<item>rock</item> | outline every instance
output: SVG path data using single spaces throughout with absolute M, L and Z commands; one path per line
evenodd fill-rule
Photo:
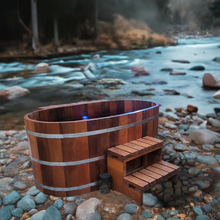
M 184 145 L 182 144 L 179 144 L 175 145 L 174 149 L 178 151 L 184 151 L 188 148 Z
M 54 219 L 49 213 L 44 210 L 41 211 L 33 215 L 30 220 L 54 220 Z
M 75 203 L 66 203 L 64 206 L 64 215 L 66 215 L 70 214 L 75 215 L 76 209 L 77 207 Z
M 205 189 L 210 187 L 211 184 L 209 180 L 197 180 L 196 183 L 201 189 Z
M 201 214 L 203 215 L 198 215 L 196 218 L 196 220 L 210 220 L 210 218 L 206 215 L 205 215 Z
M 52 216 L 54 220 L 62 220 L 60 212 L 58 211 L 56 207 L 52 205 L 52 207 L 51 205 L 48 209 L 47 207 L 46 213 L 47 212 Z
M 20 217 L 18 218 L 22 217 L 23 213 L 23 210 L 21 208 L 17 208 L 12 211 L 12 215 L 16 217 Z
M 202 215 L 203 213 L 203 212 L 199 207 L 195 206 L 193 206 L 193 211 L 199 215 Z
M 137 91 L 139 90 L 133 90 L 132 93 L 140 96 L 150 96 L 154 95 L 154 94 L 144 90 Z
M 218 161 L 219 165 L 220 163 L 220 155 L 215 155 L 215 157 Z
M 192 105 L 188 105 L 186 110 L 191 113 L 193 112 L 197 112 L 198 111 L 198 107 Z
M 36 186 L 32 186 L 28 191 L 26 195 L 31 195 L 32 192 L 36 190 L 37 190 Z
M 89 215 L 93 214 L 94 212 L 95 214 L 96 209 L 101 205 L 101 201 L 95 198 L 91 198 L 87 200 L 77 207 L 76 214 L 76 219 L 79 220 L 87 220 Z
M 213 127 L 220 128 L 220 121 L 212 118 L 210 118 L 208 119 L 209 125 L 210 123 Z
M 196 176 L 200 173 L 201 169 L 197 169 L 196 167 L 190 167 L 188 170 L 189 175 Z
M 204 197 L 205 204 L 206 202 L 207 204 L 211 202 L 213 199 L 213 197 L 209 194 L 205 194 Z
M 191 63 L 189 61 L 185 60 L 172 60 L 172 62 L 187 63 Z
M 180 93 L 174 90 L 164 89 L 162 90 L 164 91 L 166 95 L 180 95 Z
M 45 203 L 48 197 L 49 196 L 45 194 L 41 192 L 38 194 L 37 195 L 35 198 L 35 201 L 37 205 L 39 205 Z
M 28 161 L 24 162 L 24 164 L 22 166 L 23 169 L 29 169 L 32 165 L 31 161 Z
M 98 80 L 97 83 L 104 84 L 106 84 L 110 86 L 119 85 L 124 85 L 128 84 L 128 83 L 120 79 L 106 78 L 100 80 Z
M 93 54 L 93 58 L 97 59 L 101 57 L 100 56 L 99 54 L 95 54 L 94 56 Z
M 72 216 L 74 215 L 69 214 L 68 216 L 67 214 L 66 220 L 74 220 L 76 219 Z
M 161 216 L 158 216 L 156 220 L 164 220 L 166 219 Z
M 29 194 L 32 196 L 35 196 L 41 192 L 37 189 L 33 191 Z
M 192 196 L 192 197 L 196 198 L 201 196 L 202 192 L 199 190 L 198 190 L 190 196 Z
M 39 211 L 36 209 L 32 209 L 27 213 L 32 216 L 33 215 Z
M 146 75 L 150 75 L 150 73 L 146 70 L 145 69 L 143 66 L 138 65 L 133 67 L 132 66 L 132 71 L 134 75 L 135 76 Z
M 209 144 L 206 144 L 202 145 L 203 150 L 205 150 L 209 151 L 214 149 L 214 146 Z
M 75 204 L 78 206 L 84 202 L 86 201 L 86 200 L 82 198 L 79 198 L 75 200 Z
M 124 209 L 124 210 L 130 214 L 135 214 L 137 212 L 138 208 L 136 204 L 129 204 L 125 206 Z
M 198 155 L 197 160 L 200 164 L 204 164 L 203 163 L 208 165 L 212 165 L 216 163 L 218 163 L 218 161 L 216 160 L 217 159 L 211 156 L 199 156 Z
M 26 188 L 27 187 L 26 184 L 20 181 L 16 181 L 14 184 L 15 189 L 22 190 Z
M 176 210 L 171 210 L 168 212 L 169 216 L 174 216 L 178 214 L 178 211 Z
M 220 142 L 220 134 L 219 137 L 212 133 L 204 129 L 200 129 L 200 130 L 195 131 L 188 136 L 188 139 L 195 142 L 197 144 L 214 144 L 216 142 Z
M 152 218 L 153 217 L 151 213 L 146 211 L 144 211 L 143 213 L 142 211 L 142 216 L 145 218 Z
M 89 215 L 88 220 L 101 220 L 102 218 L 100 213 L 98 212 L 94 212 L 96 213 L 91 213 L 93 214 Z
M 165 127 L 171 129 L 177 129 L 177 126 L 169 123 L 165 123 L 164 126 Z
M 63 200 L 61 199 L 59 199 L 54 202 L 54 206 L 59 210 L 62 208 L 63 204 Z
M 19 97 L 24 96 L 30 93 L 31 92 L 27 89 L 25 89 L 19 86 L 15 86 L 7 88 L 4 90 L 0 91 L 0 97 L 7 99 L 13 99 Z
M 38 74 L 43 73 L 50 73 L 51 71 L 51 69 L 50 69 L 48 64 L 46 63 L 39 63 L 38 65 L 37 63 L 36 69 L 35 67 L 34 73 Z
M 165 211 L 164 210 L 161 214 L 165 219 L 169 217 L 169 214 Z
M 36 206 L 34 201 L 32 200 L 30 196 L 26 196 L 22 198 L 17 204 L 17 208 L 20 208 L 24 210 L 25 211 L 30 211 L 31 209 L 35 209 L 35 205 Z
M 186 73 L 185 72 L 173 71 L 169 73 L 171 74 L 169 75 L 186 75 Z
M 220 99 L 220 90 L 216 92 L 213 96 L 214 98 L 219 99 Z
M 9 205 L 1 209 L 0 210 L 0 220 L 10 220 L 12 216 L 12 211 L 14 208 L 14 206 L 13 205 Z
M 156 197 L 149 193 L 143 193 L 143 204 L 150 207 L 153 207 L 158 201 L 157 197 Z
M 11 186 L 9 186 L 11 182 L 12 184 L 13 180 L 13 179 L 9 177 L 7 178 L 1 179 L 0 182 L 0 192 L 7 191 L 5 190 L 10 190 L 11 188 Z
M 159 71 L 165 71 L 170 72 L 174 70 L 171 68 L 164 68 Z
M 220 62 L 220 57 L 217 57 L 213 59 L 213 61 Z
M 190 193 L 194 193 L 198 190 L 197 187 L 190 187 L 189 190 Z
M 73 196 L 71 197 L 66 197 L 66 200 L 70 202 L 72 202 L 76 200 L 77 196 Z
M 194 66 L 189 69 L 189 70 L 200 71 L 201 71 L 206 69 L 202 66 L 200 65 L 198 66 Z
M 16 203 L 21 197 L 19 193 L 16 191 L 12 191 L 12 192 L 8 194 L 6 196 L 5 195 L 3 199 L 3 203 L 6 207 L 6 205 L 12 205 Z
M 118 220 L 133 220 L 132 216 L 131 215 L 127 213 L 122 213 L 124 214 L 119 215 L 117 219 Z
M 166 219 L 168 220 L 179 220 L 179 218 L 173 217 L 169 218 Z
M 203 77 L 203 87 L 214 88 L 220 88 L 220 85 L 216 79 L 209 73 L 205 73 Z
M 203 205 L 202 209 L 203 209 L 205 213 L 208 213 L 212 211 L 212 207 L 209 205 Z
M 181 124 L 179 125 L 178 126 L 178 130 L 184 130 L 184 131 L 188 130 L 189 126 L 190 125 Z

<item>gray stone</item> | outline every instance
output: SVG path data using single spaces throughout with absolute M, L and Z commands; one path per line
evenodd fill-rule
M 165 211 L 164 210 L 161 214 L 165 219 L 169 217 L 169 214 Z
M 220 121 L 212 118 L 210 118 L 208 119 L 209 125 L 210 123 L 213 127 L 220 128 Z
M 12 211 L 14 208 L 14 206 L 13 205 L 9 205 L 1 209 L 0 210 L 0 220 L 7 220 L 11 219 L 12 215 Z
M 11 190 L 11 186 L 9 184 L 13 182 L 13 179 L 9 177 L 7 178 L 1 179 L 0 182 L 0 192 L 6 191 L 7 190 Z
M 86 201 L 86 200 L 82 198 L 78 198 L 77 200 L 76 198 L 75 204 L 78 206 L 82 204 L 82 203 Z
M 197 169 L 196 167 L 190 167 L 188 170 L 189 175 L 196 176 L 200 173 L 201 169 Z
M 191 187 L 190 186 L 189 191 L 190 193 L 194 193 L 198 190 L 197 187 L 193 187 L 195 186 Z
M 216 149 L 217 148 L 220 148 L 220 144 L 215 144 Z
M 35 190 L 33 190 L 30 194 L 31 196 L 35 196 L 41 192 L 37 189 Z
M 209 219 L 211 218 L 206 215 L 201 214 L 203 215 L 198 215 L 196 218 L 196 220 L 211 220 Z
M 59 210 L 62 208 L 63 204 L 63 200 L 61 199 L 59 199 L 54 202 L 54 206 Z
M 2 204 L 2 199 L 0 199 L 0 207 Z
M 30 211 L 31 209 L 35 209 L 35 205 L 36 206 L 34 201 L 32 200 L 30 196 L 26 196 L 24 197 L 17 203 L 17 207 L 23 209 L 25 211 Z
M 52 216 L 54 220 L 62 220 L 61 215 L 57 208 L 56 207 L 52 205 L 52 207 L 51 205 L 48 209 L 47 207 L 46 213 L 47 212 Z
M 137 211 L 137 205 L 135 204 L 129 204 L 125 206 L 124 209 L 124 210 L 130 214 L 135 214 Z
M 28 191 L 26 195 L 31 195 L 32 192 L 36 190 L 37 190 L 36 186 L 32 186 Z
M 157 197 L 156 197 L 149 193 L 143 193 L 143 204 L 150 207 L 153 207 L 158 201 Z
M 215 155 L 215 157 L 218 161 L 219 164 L 220 162 L 220 155 Z
M 208 213 L 212 211 L 212 207 L 209 205 L 203 205 L 202 210 L 203 208 L 204 212 Z
M 122 213 L 124 214 L 119 215 L 117 219 L 118 220 L 133 220 L 132 216 L 131 215 L 127 213 Z
M 202 146 L 203 150 L 213 150 L 214 148 L 214 146 L 210 144 L 205 144 Z
M 16 203 L 21 197 L 19 193 L 16 191 L 12 191 L 12 192 L 8 194 L 6 196 L 5 195 L 3 199 L 3 203 L 6 207 L 6 205 L 12 205 Z
M 143 213 L 142 211 L 142 216 L 145 218 L 152 218 L 153 217 L 151 213 L 146 211 L 144 211 Z
M 163 160 L 169 160 L 170 159 L 170 155 L 164 154 L 163 156 Z
M 178 211 L 176 210 L 171 210 L 168 212 L 169 216 L 174 216 L 178 214 Z
M 64 215 L 72 214 L 73 216 L 75 214 L 76 210 L 77 207 L 75 203 L 66 203 L 64 206 Z
M 88 220 L 101 220 L 102 218 L 100 213 L 98 212 L 94 212 L 96 213 L 92 213 L 89 217 L 88 215 Z
M 199 148 L 194 146 L 189 146 L 188 149 L 190 151 L 195 151 L 199 150 Z
M 66 220 L 74 220 L 74 218 L 72 214 L 70 214 L 66 216 Z
M 70 202 L 72 202 L 76 200 L 77 196 L 73 196 L 71 197 L 66 197 L 66 200 Z
M 218 162 L 214 157 L 210 156 L 199 156 L 198 155 L 197 160 L 201 165 L 203 163 L 209 165 L 213 165 L 214 163 L 218 163 Z
M 196 183 L 201 189 L 205 189 L 210 187 L 211 184 L 209 180 L 197 180 Z
M 23 214 L 23 210 L 21 208 L 17 208 L 12 211 L 12 215 L 16 217 L 21 217 Z
M 193 211 L 199 215 L 203 215 L 203 211 L 198 207 L 197 206 L 193 206 Z
M 28 213 L 29 215 L 33 215 L 33 214 L 38 212 L 37 209 L 31 209 Z
M 184 145 L 182 144 L 178 144 L 176 145 L 175 145 L 174 149 L 179 151 L 183 151 L 187 149 L 188 148 Z
M 36 204 L 41 205 L 39 204 L 44 204 L 46 201 L 48 197 L 49 196 L 45 194 L 41 192 L 38 194 L 37 195 L 35 198 L 35 200 Z
M 158 216 L 156 220 L 164 220 L 166 219 L 161 216 Z
M 165 122 L 164 127 L 171 129 L 177 129 L 177 126 L 173 124 L 167 123 L 166 124 Z
M 181 124 L 178 126 L 178 130 L 184 130 L 184 131 L 188 130 L 189 126 L 190 125 Z
M 22 190 L 26 188 L 27 187 L 26 184 L 20 181 L 16 181 L 14 184 L 15 189 Z
M 168 220 L 179 220 L 179 218 L 173 217 L 169 218 L 166 219 Z
M 54 220 L 54 219 L 49 213 L 44 210 L 41 211 L 33 215 L 30 220 Z

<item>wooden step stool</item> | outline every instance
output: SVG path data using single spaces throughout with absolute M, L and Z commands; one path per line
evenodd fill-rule
M 112 189 L 122 193 L 136 201 L 138 205 L 142 205 L 143 201 L 143 192 L 148 189 L 154 186 L 162 181 L 166 179 L 169 179 L 176 184 L 179 167 L 164 161 L 162 161 L 162 151 L 163 141 L 157 139 L 152 137 L 147 136 L 115 147 L 109 148 L 107 151 L 107 160 L 108 172 L 112 177 Z

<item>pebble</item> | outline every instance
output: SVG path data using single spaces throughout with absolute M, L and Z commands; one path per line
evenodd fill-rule
M 210 220 L 210 218 L 206 215 L 205 215 L 201 214 L 203 215 L 198 215 L 196 218 L 196 220 Z
M 203 208 L 204 212 L 208 213 L 212 211 L 212 207 L 209 205 L 203 205 L 202 210 Z
M 16 217 L 20 217 L 18 218 L 22 217 L 23 213 L 23 210 L 21 208 L 17 208 L 12 211 L 12 215 Z
M 14 180 L 12 178 L 8 177 L 5 178 L 0 180 L 0 192 L 6 191 L 7 190 L 11 190 L 12 187 L 10 186 L 10 182 L 11 184 Z
M 15 189 L 22 190 L 26 188 L 27 187 L 26 184 L 20 181 L 16 181 L 14 184 Z
M 31 195 L 32 192 L 36 190 L 37 190 L 36 186 L 32 186 L 28 191 L 26 195 Z
M 157 197 L 156 197 L 149 193 L 143 193 L 143 204 L 150 207 L 153 207 L 158 201 Z
M 169 216 L 174 216 L 178 214 L 178 211 L 176 210 L 171 210 L 168 212 Z
M 75 219 L 72 214 L 70 214 L 66 216 L 66 220 L 71 220 Z
M 146 211 L 144 212 L 142 212 L 142 216 L 145 218 L 152 218 L 153 217 L 151 213 Z
M 212 118 L 210 118 L 208 119 L 209 125 L 210 123 L 213 127 L 220 128 L 220 121 Z
M 164 220 L 166 219 L 161 216 L 158 216 L 156 220 Z
M 54 220 L 62 220 L 61 215 L 57 208 L 56 207 L 52 205 L 52 207 L 51 205 L 48 209 L 47 207 L 46 213 L 47 212 L 52 216 Z
M 72 202 L 76 200 L 77 196 L 73 196 L 71 197 L 66 197 L 66 200 L 70 202 Z
M 197 159 L 199 163 L 200 161 L 200 164 L 204 164 L 203 163 L 208 165 L 212 165 L 216 163 L 218 163 L 218 161 L 216 160 L 217 159 L 211 156 L 198 156 Z
M 63 200 L 61 199 L 59 199 L 54 202 L 54 206 L 59 210 L 62 208 L 63 204 Z
M 202 146 L 203 150 L 213 150 L 214 148 L 214 146 L 210 144 L 205 144 L 203 145 Z
M 131 215 L 127 213 L 122 213 L 124 214 L 119 215 L 117 219 L 118 220 L 133 220 L 132 216 Z
M 41 205 L 39 204 L 44 204 L 46 201 L 48 197 L 49 196 L 45 194 L 41 192 L 38 194 L 37 195 L 35 198 L 35 200 L 36 204 Z
M 69 215 L 70 214 L 74 215 L 76 211 L 77 206 L 76 205 L 75 203 L 66 203 L 64 206 L 64 215 Z
M 37 189 L 35 190 L 33 190 L 30 194 L 31 196 L 35 196 L 41 192 Z
M 78 198 L 77 200 L 76 198 L 75 204 L 78 206 L 82 204 L 82 203 L 86 201 L 86 200 L 82 198 Z
M 203 213 L 203 212 L 199 207 L 195 206 L 193 206 L 193 211 L 199 215 L 202 215 Z
M 3 220 L 7 220 L 11 219 L 12 215 L 12 211 L 14 208 L 14 206 L 13 205 L 9 205 L 1 209 L 0 210 L 0 219 Z
M 179 151 L 183 151 L 187 149 L 188 148 L 184 145 L 182 144 L 178 144 L 176 145 L 175 145 L 174 149 Z
M 196 183 L 201 189 L 205 189 L 210 187 L 211 183 L 209 180 L 197 180 Z
M 137 212 L 138 208 L 136 204 L 129 204 L 125 206 L 124 209 L 124 210 L 130 214 L 135 214 Z
M 161 214 L 165 219 L 169 217 L 169 214 L 165 211 L 164 210 Z
M 164 127 L 171 129 L 177 129 L 177 126 L 173 124 L 167 123 L 166 124 L 165 122 Z
M 27 213 L 30 215 L 32 215 L 38 212 L 38 210 L 36 209 L 32 209 Z
M 44 210 L 41 211 L 33 215 L 30 220 L 54 220 L 54 219 L 49 213 Z
M 25 211 L 30 211 L 31 209 L 35 209 L 35 205 L 36 206 L 34 201 L 32 200 L 30 196 L 26 196 L 24 197 L 17 203 L 17 207 L 23 209 Z
M 16 191 L 12 191 L 12 192 L 8 194 L 6 196 L 5 195 L 3 199 L 3 203 L 6 207 L 6 205 L 12 205 L 16 203 L 21 197 L 21 195 Z
M 100 213 L 96 211 L 95 213 L 91 214 L 88 218 L 88 220 L 101 220 L 102 218 Z

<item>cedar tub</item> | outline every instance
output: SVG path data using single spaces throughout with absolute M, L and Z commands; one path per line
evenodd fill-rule
M 128 100 L 106 101 L 95 101 L 84 103 L 62 105 L 50 107 L 41 108 L 24 116 L 25 123 L 29 144 L 30 153 L 34 175 L 34 180 L 40 191 L 46 194 L 60 197 L 73 196 L 91 192 L 98 189 L 99 174 L 107 172 L 106 161 L 106 153 L 108 148 L 118 145 L 146 136 L 157 136 L 159 107 L 158 103 L 136 100 Z

